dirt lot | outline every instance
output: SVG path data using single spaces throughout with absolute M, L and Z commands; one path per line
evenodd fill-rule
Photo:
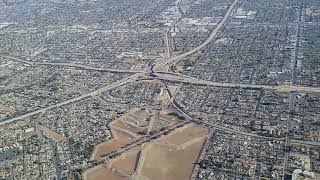
M 208 134 L 208 130 L 197 126 L 194 124 L 189 124 L 163 136 L 158 139 L 142 146 L 140 156 L 139 155 L 140 150 L 135 150 L 124 154 L 117 158 L 108 162 L 108 165 L 101 165 L 86 171 L 84 176 L 86 180 L 125 180 L 130 178 L 138 180 L 176 180 L 189 179 L 192 174 L 194 166 L 193 162 L 196 162 Z M 103 147 L 103 151 L 109 151 L 118 147 L 120 143 L 113 139 Z
M 56 143 L 63 141 L 67 140 L 66 139 L 65 137 L 48 128 L 43 126 L 40 126 L 40 130 L 44 133 L 44 135 L 51 139 Z
M 193 162 L 196 162 L 208 133 L 208 131 L 195 125 L 188 125 L 174 131 L 166 136 L 161 137 L 161 138 L 149 144 L 145 145 L 140 158 L 139 166 L 137 171 L 138 176 L 142 179 L 163 180 L 172 180 L 189 179 L 192 173 L 194 166 Z
M 111 152 L 117 150 L 123 146 L 130 143 L 135 139 L 141 137 L 142 134 L 146 134 L 150 130 L 157 130 L 165 126 L 171 125 L 177 122 L 174 116 L 167 115 L 165 112 L 161 112 L 155 113 L 156 111 L 152 109 L 145 109 L 135 108 L 131 110 L 131 111 L 109 124 L 113 137 L 111 140 L 102 143 L 96 146 L 94 151 L 91 156 L 91 160 L 95 159 L 99 159 L 101 155 L 110 153 Z
M 138 137 L 137 133 L 141 131 L 142 128 L 139 127 L 139 125 L 147 123 L 145 121 L 147 115 L 149 114 L 145 111 L 147 110 L 143 110 L 136 108 L 134 108 L 129 112 L 118 119 L 109 124 L 112 134 L 113 138 L 112 139 L 97 145 L 92 154 L 90 159 L 93 160 L 93 159 L 97 159 L 104 154 L 107 154 L 111 152 L 119 149 L 123 146 L 127 144 L 129 144 L 133 142 L 134 138 Z
M 135 169 L 136 164 L 139 151 L 138 150 L 135 150 L 128 152 L 111 161 L 107 166 L 105 165 L 101 165 L 91 169 L 85 172 L 84 177 L 87 180 L 127 180 L 133 173 Z
M 4 113 L 7 112 L 13 112 L 13 110 L 5 106 L 0 104 L 0 112 Z
M 122 180 L 132 178 L 139 180 L 172 180 L 189 179 L 192 173 L 194 166 L 193 162 L 196 162 L 208 134 L 208 130 L 193 124 L 189 124 L 175 130 L 170 133 L 150 142 L 145 144 L 137 150 L 133 152 L 129 152 L 108 162 L 108 165 L 103 165 L 90 169 L 85 172 L 85 178 L 89 180 Z M 151 130 L 156 130 L 160 127 L 171 125 L 177 123 L 177 117 L 173 115 L 169 115 L 171 112 L 162 111 L 156 108 L 147 110 L 135 108 L 109 125 L 112 131 L 113 139 L 97 145 L 92 155 L 91 159 L 99 159 L 100 156 L 115 151 L 128 144 L 132 143 L 134 139 L 140 137 L 138 132 L 145 131 L 148 127 L 148 132 Z
M 112 135 L 113 133 L 114 138 L 108 141 L 102 143 L 96 146 L 96 147 L 90 158 L 91 160 L 96 159 L 98 159 L 101 155 L 110 153 L 111 152 L 117 150 L 123 146 L 132 142 L 134 140 L 129 136 L 127 135 L 122 133 L 115 130 L 112 130 Z
M 170 144 L 179 145 L 183 145 L 183 144 L 198 138 L 201 138 L 208 133 L 208 130 L 194 125 L 192 124 L 190 124 L 175 130 L 174 132 L 169 134 L 163 138 L 160 138 L 157 142 L 157 143 L 166 144 L 166 143 Z

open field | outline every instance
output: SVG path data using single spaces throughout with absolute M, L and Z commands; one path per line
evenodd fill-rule
M 194 164 L 197 160 L 201 152 L 203 146 L 208 134 L 208 130 L 193 124 L 189 124 L 173 131 L 167 135 L 162 136 L 154 141 L 145 144 L 141 147 L 141 151 L 137 149 L 127 152 L 116 158 L 109 161 L 107 165 L 100 165 L 90 169 L 85 172 L 84 177 L 87 180 L 122 180 L 126 179 L 147 180 L 166 180 L 189 179 L 193 172 Z M 118 142 L 114 139 L 108 142 L 111 142 L 105 145 L 106 150 L 110 150 L 111 147 L 115 148 Z
M 10 108 L 0 104 L 0 112 L 4 113 L 6 112 L 10 112 L 14 111 Z
M 132 133 L 138 134 L 141 133 L 145 133 L 147 129 L 146 127 L 141 127 L 133 125 L 134 124 L 127 123 L 123 121 L 116 121 L 118 122 L 114 123 L 112 127 L 115 128 L 119 128 L 124 130 L 129 131 Z
M 114 130 L 110 130 L 112 131 L 113 139 L 110 140 L 97 145 L 92 154 L 90 159 L 93 160 L 93 159 L 97 159 L 101 156 L 105 154 L 107 154 L 113 151 L 117 150 L 123 146 L 132 142 L 133 140 L 131 137 L 121 132 Z
M 154 114 L 151 118 L 150 131 L 155 131 L 167 126 L 170 126 L 176 123 L 177 123 L 177 121 L 176 117 L 172 116 L 173 115 L 168 115 L 168 112 L 159 111 L 155 110 L 154 113 Z
M 63 141 L 67 140 L 66 139 L 65 137 L 48 128 L 43 126 L 40 126 L 40 130 L 42 131 L 44 135 L 51 139 L 56 143 Z
M 109 180 L 121 180 L 130 178 L 140 180 L 166 180 L 189 179 L 193 172 L 194 164 L 198 158 L 208 134 L 208 130 L 193 124 L 188 124 L 173 131 L 166 135 L 164 135 L 153 141 L 144 144 L 136 150 L 127 152 L 118 157 L 107 162 L 108 164 L 98 166 L 90 169 L 85 172 L 85 179 L 92 180 L 108 179 Z M 158 131 L 162 128 L 177 123 L 177 117 L 168 111 L 163 111 L 157 108 L 151 109 L 142 109 L 134 108 L 131 111 L 114 121 L 109 125 L 112 131 L 113 139 L 97 145 L 92 155 L 91 159 L 99 159 L 103 154 L 107 154 L 117 150 L 126 145 L 131 143 L 136 139 L 140 137 L 142 133 L 148 134 L 152 131 Z
M 127 180 L 134 172 L 139 152 L 139 150 L 134 150 L 129 152 L 128 152 L 111 161 L 110 161 L 108 165 L 100 165 L 85 172 L 84 177 L 87 180 Z
M 151 131 L 156 131 L 163 127 L 172 125 L 177 122 L 176 117 L 166 114 L 169 112 L 165 112 L 151 109 L 146 109 L 134 108 L 126 114 L 113 121 L 109 126 L 110 127 L 113 138 L 110 140 L 97 145 L 93 152 L 91 156 L 91 160 L 95 159 L 99 159 L 99 157 L 105 154 L 111 153 L 113 151 L 117 150 L 126 145 L 132 143 L 136 139 L 146 134 Z
M 189 179 L 192 173 L 194 166 L 193 162 L 196 162 L 208 133 L 208 130 L 204 129 L 192 124 L 190 124 L 178 129 L 167 135 L 162 137 L 155 141 L 151 143 L 145 145 L 141 155 L 137 174 L 141 179 L 164 180 L 162 179 L 170 180 L 185 179 Z

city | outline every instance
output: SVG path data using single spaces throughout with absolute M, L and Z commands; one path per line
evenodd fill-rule
M 285 180 L 320 179 L 320 31 L 320 1 L 315 0 L 117 0 L 0 0 L 0 180 L 128 180 L 199 180 L 264 179 Z

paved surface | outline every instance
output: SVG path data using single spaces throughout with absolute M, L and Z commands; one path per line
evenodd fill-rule
M 4 55 L 0 55 L 0 57 L 2 57 L 8 59 L 26 64 L 33 66 L 39 65 L 56 66 L 62 66 L 79 68 L 89 70 L 99 71 L 115 73 L 139 73 L 144 71 L 127 70 L 123 69 L 102 68 L 93 67 L 79 64 L 69 63 L 52 63 L 40 62 L 36 62 L 25 60 L 18 58 L 10 56 Z
M 72 103 L 82 100 L 91 96 L 95 96 L 103 92 L 119 87 L 134 81 L 137 80 L 137 79 L 140 74 L 136 74 L 131 76 L 130 76 L 114 83 L 110 85 L 106 86 L 96 90 L 82 95 L 56 104 L 49 106 L 45 108 L 40 109 L 27 113 L 26 114 L 2 121 L 0 122 L 0 126 L 3 125 L 14 122 L 14 121 L 21 120 L 28 117 L 41 113 L 43 113 L 49 110 L 56 108 Z
M 191 50 L 182 54 L 175 56 L 169 59 L 165 59 L 156 64 L 154 68 L 155 68 L 155 71 L 161 70 L 163 66 L 165 66 L 168 72 L 171 65 L 176 63 L 180 61 L 184 58 L 197 52 L 207 46 L 211 41 L 215 39 L 218 33 L 230 17 L 233 11 L 235 6 L 238 2 L 240 0 L 235 0 L 229 8 L 228 10 L 221 21 L 219 23 L 213 30 L 209 37 L 207 38 L 205 42 Z

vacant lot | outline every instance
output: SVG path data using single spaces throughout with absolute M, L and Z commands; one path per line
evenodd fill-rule
M 139 180 L 172 180 L 189 179 L 193 172 L 194 164 L 198 158 L 208 134 L 208 130 L 193 124 L 189 124 L 175 130 L 170 133 L 150 142 L 145 144 L 137 150 L 128 152 L 108 162 L 108 165 L 101 165 L 94 168 L 90 169 L 85 172 L 85 178 L 89 180 L 123 180 L 133 178 Z M 155 109 L 148 110 L 135 108 L 131 111 L 110 124 L 113 137 L 111 140 L 97 145 L 92 155 L 91 159 L 98 159 L 103 155 L 118 150 L 127 144 L 132 143 L 135 139 L 140 137 L 141 132 L 154 130 L 155 132 L 159 128 L 177 123 L 177 117 L 168 114 L 171 113 Z
M 56 143 L 63 141 L 67 140 L 66 139 L 65 137 L 48 128 L 43 126 L 40 126 L 40 130 L 44 133 L 44 135 L 51 139 Z
M 127 180 L 133 173 L 135 169 L 136 164 L 139 152 L 138 150 L 135 150 L 128 152 L 111 161 L 110 161 L 108 165 L 101 165 L 91 169 L 85 172 L 84 176 L 86 180 Z
M 153 142 L 145 145 L 142 151 L 138 168 L 137 173 L 142 179 L 163 180 L 163 179 L 168 180 L 189 179 L 192 173 L 194 166 L 193 162 L 196 162 L 208 133 L 206 129 L 198 127 L 194 125 L 188 125 L 174 131 L 166 136 L 164 136 Z
M 123 146 L 132 142 L 134 140 L 129 136 L 127 135 L 117 131 L 112 129 L 113 139 L 110 140 L 97 145 L 94 151 L 91 156 L 91 160 L 96 159 L 100 159 L 98 158 L 104 154 L 107 154 L 111 152 L 119 149 Z
M 176 117 L 168 115 L 167 112 L 157 111 L 158 110 L 134 108 L 131 111 L 109 124 L 112 134 L 112 139 L 97 145 L 93 152 L 91 156 L 91 160 L 95 159 L 99 159 L 100 156 L 104 155 L 117 150 L 126 145 L 132 143 L 136 139 L 140 137 L 144 134 L 151 130 L 158 130 L 165 126 L 172 125 L 177 122 Z
M 5 106 L 0 104 L 0 112 L 4 113 L 7 112 L 13 112 L 13 110 L 8 107 Z

